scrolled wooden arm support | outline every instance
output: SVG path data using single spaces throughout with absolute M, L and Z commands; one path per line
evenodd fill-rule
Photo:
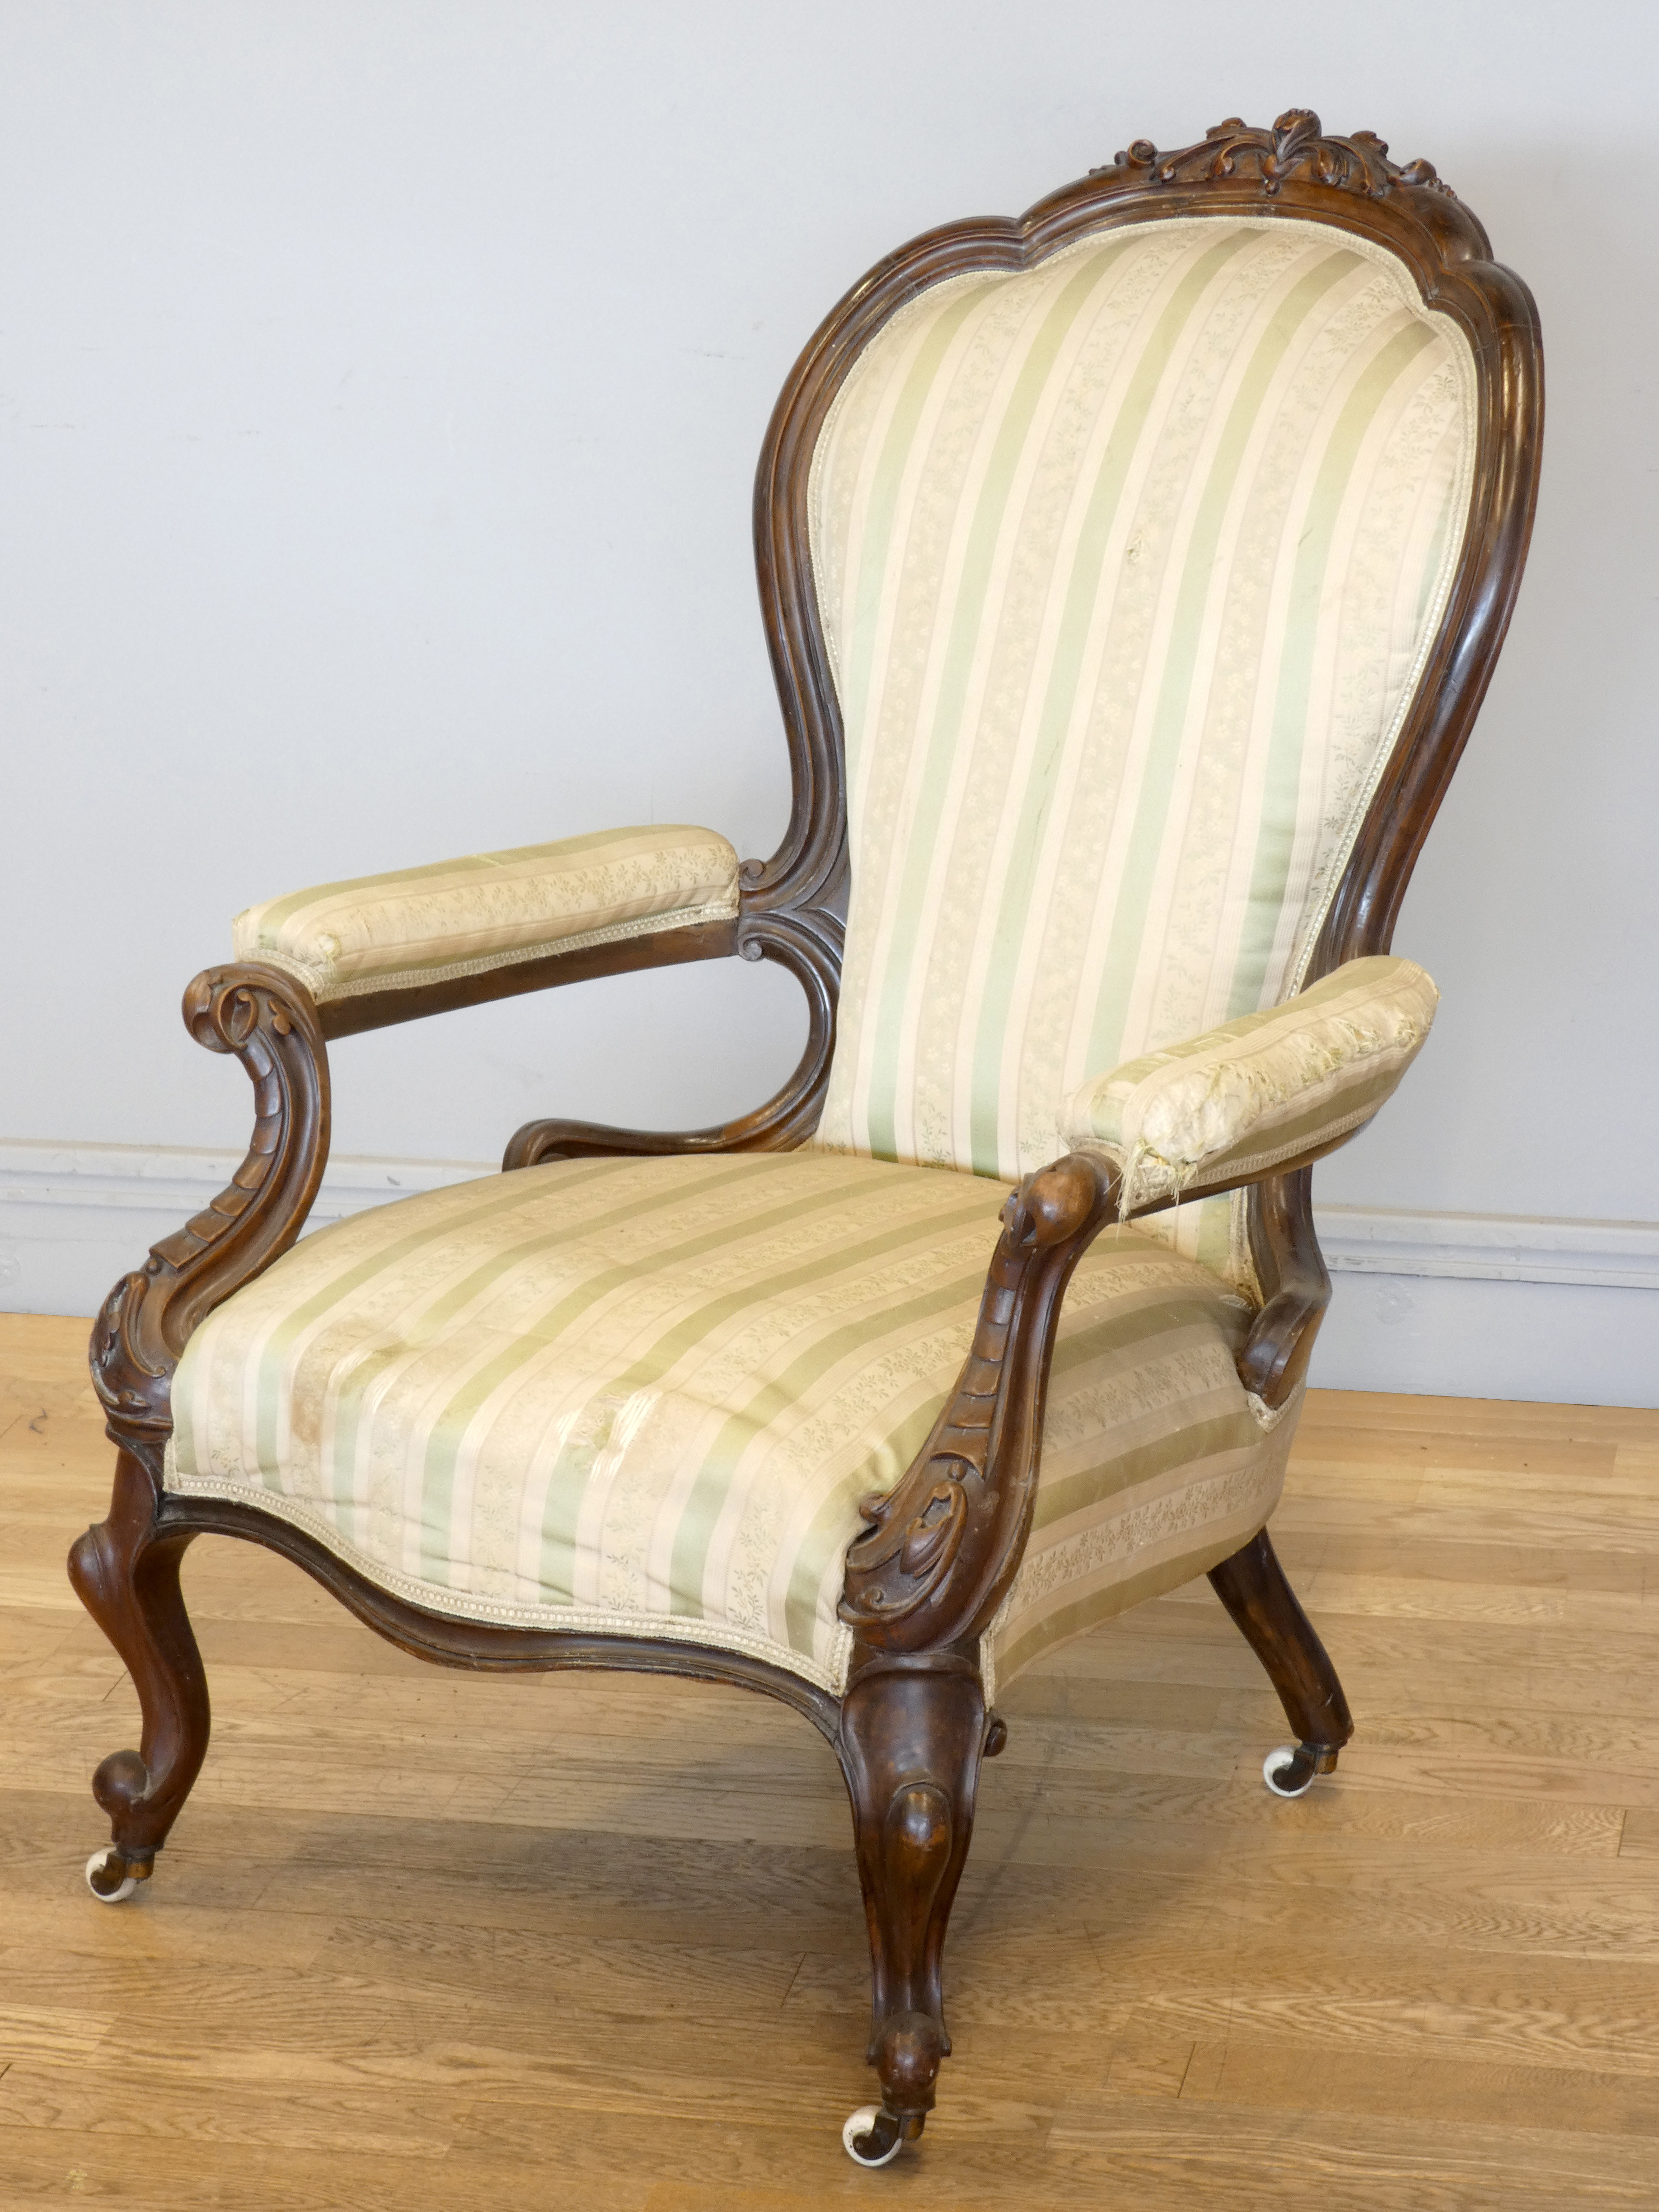
M 810 1136 L 819 1118 L 833 1053 L 843 930 L 839 916 L 826 909 L 807 907 L 776 911 L 752 906 L 747 889 L 734 949 L 746 961 L 770 960 L 787 969 L 799 981 L 808 1002 L 808 1037 L 802 1058 L 788 1080 L 772 1099 L 741 1120 L 686 1132 L 644 1131 L 564 1120 L 538 1120 L 522 1126 L 510 1139 L 501 1164 L 507 1172 L 555 1160 L 618 1155 L 645 1157 L 791 1149 Z
M 1263 1180 L 1250 1190 L 1248 1218 L 1251 1250 L 1264 1301 L 1237 1362 L 1242 1382 L 1272 1409 L 1284 1405 L 1305 1375 L 1318 1329 L 1331 1296 L 1331 1280 L 1318 1245 L 1312 1213 L 1310 1166 Z
M 992 1258 L 970 1352 L 950 1399 L 927 1443 L 894 1491 L 861 1502 L 866 1530 L 848 1550 L 839 1613 L 870 1654 L 908 1654 L 969 1646 L 994 1614 L 1022 1554 L 1032 1510 L 1046 1387 L 1060 1303 L 1070 1276 L 1095 1233 L 1115 1213 L 1118 1182 L 1104 1161 L 1073 1152 L 1025 1179 L 1002 1209 L 1003 1229 Z
M 922 1449 L 893 1491 L 862 1500 L 863 1532 L 848 1550 L 839 1617 L 854 1628 L 862 1656 L 969 1650 L 1004 1596 L 1023 1553 L 1034 1501 L 1047 1383 L 1064 1291 L 1097 1231 L 1117 1215 L 1121 1179 L 1105 1157 L 1074 1152 L 1025 1179 L 1003 1207 L 1003 1229 L 991 1261 L 972 1346 L 951 1397 Z M 1242 1382 L 1273 1407 L 1284 1404 L 1303 1377 L 1331 1287 L 1315 1237 L 1310 1206 L 1311 1164 L 1340 1138 L 1251 1181 L 1251 1237 L 1265 1299 L 1237 1361 Z M 1133 1218 L 1169 1209 L 1176 1201 L 1165 1195 L 1130 1210 Z
M 248 1152 L 228 1186 L 184 1227 L 153 1247 L 144 1266 L 118 1282 L 94 1322 L 91 1341 L 91 1372 L 112 1439 L 155 1471 L 171 1425 L 170 1380 L 191 1334 L 206 1314 L 261 1272 L 295 1242 L 318 1191 L 329 1150 L 330 1105 L 327 1054 L 315 1004 L 302 985 L 273 968 L 250 964 L 210 969 L 192 980 L 183 998 L 183 1018 L 197 1042 L 240 1059 L 255 1088 L 256 1117 Z

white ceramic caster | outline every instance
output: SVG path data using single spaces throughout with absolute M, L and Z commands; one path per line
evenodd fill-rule
M 1294 1767 L 1300 1755 L 1299 1747 L 1293 1745 L 1280 1745 L 1269 1753 L 1262 1765 L 1263 1778 L 1269 1791 L 1280 1798 L 1295 1799 L 1306 1793 L 1316 1778 L 1314 1771 L 1310 1770 L 1304 1780 L 1288 1784 L 1279 1778 Z
M 94 1876 L 102 1871 L 110 1855 L 107 1846 L 94 1852 L 86 1863 L 85 1875 L 90 1893 L 101 1902 L 109 1905 L 118 1904 L 132 1895 L 138 1886 L 135 1877 L 128 1875 L 116 1889 L 107 1892 L 97 1887 Z
M 896 2159 L 902 2147 L 903 2138 L 896 2130 L 890 2146 L 884 2149 L 878 2148 L 879 2135 L 871 2144 L 869 2154 L 857 2148 L 859 2140 L 869 2140 L 881 2114 L 880 2107 L 870 2105 L 858 2109 L 849 2115 L 843 2126 L 842 2141 L 848 2155 L 860 2166 L 871 2168 L 884 2166 Z

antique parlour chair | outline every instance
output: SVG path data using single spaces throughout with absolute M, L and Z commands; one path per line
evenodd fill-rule
M 760 590 L 793 774 L 793 815 L 775 856 L 745 863 L 712 830 L 643 826 L 301 890 L 242 914 L 230 964 L 190 984 L 184 1018 L 200 1043 L 241 1060 L 258 1100 L 252 1146 L 229 1188 L 115 1288 L 94 1329 L 92 1369 L 119 1453 L 111 1515 L 74 1548 L 74 1583 L 130 1668 L 143 1706 L 142 1747 L 106 1758 L 93 1787 L 113 1827 L 88 1878 L 111 1901 L 148 1877 L 207 1751 L 209 1696 L 179 1587 L 184 1552 L 204 1532 L 251 1538 L 295 1560 L 380 1633 L 430 1660 L 471 1668 L 630 1668 L 767 1691 L 820 1728 L 845 1771 L 874 1966 L 872 2042 L 882 2098 L 846 2124 L 852 2155 L 878 2164 L 921 2133 L 945 2052 L 940 1956 L 984 1759 L 1002 1747 L 993 1685 L 1133 1603 L 1206 1572 L 1279 1691 L 1295 1738 L 1265 1769 L 1282 1796 L 1331 1771 L 1352 1726 L 1339 1681 L 1267 1538 L 1328 1282 L 1312 1230 L 1310 1165 L 1370 1120 L 1423 1043 L 1437 1000 L 1426 975 L 1388 949 L 1407 878 L 1479 708 L 1520 582 L 1542 425 L 1540 337 L 1532 300 L 1435 170 L 1292 111 L 1266 131 L 1231 120 L 1173 155 L 1141 143 L 1023 216 L 939 228 L 884 259 L 836 306 L 790 375 L 764 442 L 755 501 Z M 810 1042 L 786 1088 L 743 1121 L 673 1135 L 541 1120 L 512 1136 L 501 1174 L 384 1206 L 297 1242 L 328 1152 L 330 1039 L 617 970 L 732 956 L 782 963 L 807 994 Z

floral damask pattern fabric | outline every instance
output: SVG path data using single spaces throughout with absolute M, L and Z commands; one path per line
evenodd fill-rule
M 1427 1036 L 1438 996 L 1425 970 L 1407 960 L 1379 955 L 1346 963 L 1281 1006 L 1238 1019 L 1164 1051 L 1148 1054 L 1081 1087 L 1061 1109 L 1060 1132 L 1067 1146 L 1104 1152 L 1122 1175 L 1122 1208 L 1259 1172 L 1289 1156 L 1332 1142 L 1367 1122 L 1394 1091 Z
M 836 1054 L 818 1144 L 842 1152 L 1015 1177 L 1062 1150 L 1061 1104 L 1090 1076 L 1277 1004 L 1292 992 L 1441 621 L 1465 527 L 1474 435 L 1474 371 L 1467 342 L 1386 251 L 1326 225 L 1219 216 L 1149 222 L 1086 239 L 1027 271 L 964 276 L 933 286 L 877 336 L 849 375 L 818 441 L 810 495 L 814 571 L 847 732 L 853 890 Z M 1249 1255 L 1224 1200 L 1147 1226 L 1248 1286 Z
M 441 1611 L 485 1621 L 672 1636 L 760 1656 L 835 1691 L 844 1684 L 850 1638 L 835 1612 L 862 1495 L 892 1488 L 928 1435 L 969 1346 L 1006 1189 L 994 1182 L 819 1152 L 559 1162 L 411 1198 L 352 1218 L 304 1241 L 208 1317 L 191 1339 L 173 1382 L 170 1489 L 242 1498 L 301 1526 L 384 1587 Z M 1078 1268 L 1059 1327 L 1032 1540 L 984 1657 L 1006 1674 L 1053 1642 L 1225 1558 L 1263 1524 L 1276 1502 L 1294 1420 L 1268 1427 L 1252 1409 L 1234 1366 L 1249 1310 L 1209 1273 L 1130 1229 L 1108 1228 Z
M 247 908 L 233 923 L 235 957 L 276 965 L 304 982 L 319 1002 L 379 990 L 442 981 L 582 946 L 737 915 L 739 864 L 731 843 L 713 831 L 684 825 L 652 825 L 604 832 L 311 888 Z

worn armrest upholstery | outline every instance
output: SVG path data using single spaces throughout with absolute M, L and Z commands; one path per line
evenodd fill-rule
M 1438 1000 L 1435 987 L 1423 969 L 1403 958 L 1377 956 L 1349 962 L 1280 1006 L 1227 1023 L 1174 1047 L 1146 1055 L 1079 1086 L 1061 1109 L 1061 1135 L 1076 1150 L 1104 1153 L 1122 1176 L 1121 1206 L 1124 1214 L 1161 1199 L 1225 1188 L 1279 1164 L 1327 1147 L 1368 1121 L 1395 1089 L 1427 1035 Z
M 281 969 L 305 983 L 319 1004 L 369 993 L 437 983 L 588 945 L 736 917 L 738 907 L 738 861 L 732 844 L 712 830 L 684 825 L 653 825 L 607 831 L 303 890 L 244 910 L 234 922 L 235 957 Z

